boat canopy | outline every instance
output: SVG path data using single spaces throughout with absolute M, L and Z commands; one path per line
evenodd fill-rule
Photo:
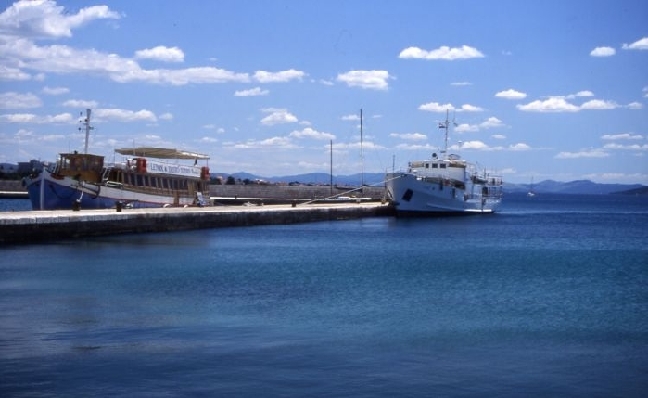
M 134 148 L 125 148 L 115 149 L 115 152 L 124 155 L 130 155 L 142 157 L 147 157 L 161 159 L 210 159 L 209 155 L 201 154 L 193 152 L 170 148 L 140 147 L 136 147 Z

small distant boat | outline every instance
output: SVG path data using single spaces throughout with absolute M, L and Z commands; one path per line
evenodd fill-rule
M 439 157 L 435 152 L 429 160 L 410 161 L 406 172 L 400 172 L 388 173 L 386 179 L 387 192 L 395 209 L 397 214 L 448 214 L 471 213 L 491 213 L 498 210 L 502 201 L 502 179 L 500 175 L 488 172 L 477 165 L 463 160 L 459 155 L 447 153 L 448 133 L 450 123 L 446 113 L 446 121 L 438 123 L 440 128 L 445 130 L 445 147 Z
M 532 176 L 531 181 L 529 188 L 529 192 L 528 190 L 527 195 L 529 197 L 534 197 L 536 195 L 534 189 L 533 177 Z
M 207 161 L 210 156 L 176 149 L 143 147 L 115 149 L 115 152 L 124 156 L 122 161 L 108 164 L 102 156 L 87 153 L 91 110 L 87 109 L 84 124 L 86 132 L 85 153 L 60 153 L 57 162 L 43 171 L 34 173 L 22 180 L 27 189 L 34 210 L 79 209 L 100 209 L 121 207 L 140 208 L 179 206 L 208 206 L 210 174 L 208 165 L 199 166 L 198 161 Z

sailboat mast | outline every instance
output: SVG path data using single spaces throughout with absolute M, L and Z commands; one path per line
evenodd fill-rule
M 364 185 L 364 164 L 363 143 L 363 111 L 364 110 L 360 109 L 360 139 L 361 171 L 361 187 L 365 186 Z
M 83 122 L 84 127 L 85 131 L 85 136 L 84 153 L 87 154 L 88 152 L 89 132 L 94 128 L 90 125 L 91 109 L 86 109 L 86 116 Z M 81 130 L 81 128 L 78 129 Z

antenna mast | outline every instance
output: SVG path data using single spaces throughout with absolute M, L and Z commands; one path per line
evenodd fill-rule
M 360 141 L 361 165 L 361 189 L 364 185 L 364 164 L 363 143 L 363 111 L 364 110 L 360 109 L 360 136 L 361 134 Z
M 86 109 L 86 116 L 84 120 L 82 121 L 84 128 L 79 127 L 80 132 L 83 128 L 85 130 L 85 136 L 84 153 L 87 154 L 88 150 L 89 132 L 95 128 L 91 126 L 90 125 L 91 109 Z

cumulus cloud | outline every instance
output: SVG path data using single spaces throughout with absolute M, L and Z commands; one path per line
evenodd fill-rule
M 352 115 L 347 115 L 342 117 L 341 120 L 346 121 L 358 121 L 360 120 L 360 116 L 356 114 L 350 114 Z
M 151 59 L 164 61 L 169 62 L 184 62 L 184 52 L 180 48 L 176 47 L 168 47 L 160 45 L 152 48 L 148 49 L 139 50 L 135 52 L 135 58 L 144 59 Z
M 484 56 L 480 51 L 473 47 L 464 45 L 460 47 L 456 47 L 442 46 L 433 50 L 425 50 L 414 46 L 403 49 L 399 54 L 399 58 L 408 59 L 408 58 L 419 59 L 426 59 L 430 60 L 437 59 L 449 60 L 477 58 L 483 58 Z
M 602 158 L 607 157 L 610 155 L 601 149 L 591 149 L 589 150 L 585 150 L 577 152 L 561 152 L 554 156 L 554 158 L 559 159 L 568 159 L 591 158 Z
M 33 123 L 37 124 L 58 123 L 68 123 L 77 122 L 70 113 L 64 113 L 56 115 L 47 115 L 43 116 L 32 114 L 28 114 L 10 114 L 0 115 L 0 120 L 5 122 L 14 123 Z
M 447 110 L 451 110 L 459 112 L 465 111 L 468 112 L 476 112 L 481 111 L 484 109 L 469 104 L 465 104 L 458 108 L 455 108 L 451 103 L 445 104 L 440 104 L 437 102 L 432 102 L 420 105 L 418 109 L 421 110 L 433 112 L 446 112 Z
M 390 136 L 393 137 L 399 138 L 404 140 L 413 141 L 422 141 L 427 139 L 427 137 L 425 134 L 415 133 L 401 134 L 395 133 L 391 133 Z
M 509 99 L 521 99 L 526 98 L 527 94 L 513 89 L 509 89 L 507 90 L 501 91 L 495 94 L 496 97 L 499 97 Z
M 638 134 L 624 133 L 623 134 L 605 135 L 601 136 L 602 141 L 603 140 L 641 140 L 644 138 L 643 135 Z
M 619 105 L 613 101 L 597 100 L 591 100 L 582 104 L 580 108 L 586 110 L 606 110 L 619 108 Z
M 359 87 L 364 89 L 383 90 L 387 90 L 388 86 L 389 72 L 380 70 L 354 70 L 347 72 L 338 74 L 336 80 L 339 82 L 345 83 L 350 87 Z
M 168 113 L 164 113 L 160 115 L 159 114 L 159 119 L 162 120 L 171 120 L 173 119 L 173 115 L 172 114 L 167 112 Z
M 70 89 L 63 87 L 51 87 L 45 86 L 42 90 L 44 94 L 49 95 L 56 96 L 65 94 L 69 93 Z
M 567 102 L 564 98 L 560 97 L 551 97 L 545 100 L 536 100 L 530 103 L 523 105 L 517 105 L 516 108 L 523 111 L 544 112 L 577 112 L 579 109 L 579 107 Z
M 111 108 L 107 109 L 95 109 L 93 112 L 96 121 L 101 122 L 109 121 L 124 122 L 135 122 L 140 121 L 153 122 L 157 122 L 157 117 L 152 111 L 144 109 L 137 111 L 122 109 Z
M 89 100 L 68 100 L 62 103 L 62 105 L 66 107 L 73 108 L 87 109 L 90 108 L 97 108 L 99 104 L 95 101 Z
M 525 143 L 515 143 L 517 144 L 510 145 L 509 148 L 511 150 L 518 151 L 522 151 L 531 149 L 530 146 Z
M 110 10 L 108 6 L 93 6 L 81 8 L 77 13 L 71 13 L 62 6 L 58 6 L 55 1 L 48 0 L 42 1 L 35 1 L 21 0 L 8 7 L 0 17 L 0 30 L 6 34 L 38 38 L 51 38 L 72 37 L 71 30 L 79 27 L 93 20 L 108 19 L 121 19 L 120 14 Z
M 608 57 L 613 56 L 617 53 L 615 49 L 611 47 L 604 46 L 602 47 L 597 47 L 593 49 L 590 53 L 590 56 L 595 57 Z
M 256 87 L 251 89 L 245 90 L 235 91 L 234 95 L 237 96 L 265 96 L 269 94 L 269 90 L 263 90 L 259 87 Z
M 648 37 L 643 37 L 643 38 L 633 43 L 629 44 L 623 44 L 622 48 L 626 50 L 648 50 Z
M 0 109 L 31 109 L 41 107 L 43 103 L 41 99 L 37 96 L 31 93 L 22 94 L 14 92 L 7 92 L 5 93 L 0 93 Z
M 292 80 L 300 80 L 306 75 L 303 71 L 299 71 L 292 69 L 289 70 L 276 72 L 262 71 L 256 71 L 253 76 L 254 79 L 260 83 L 269 83 L 288 82 Z
M 461 144 L 461 148 L 466 149 L 490 149 L 488 145 L 481 141 L 475 140 L 473 141 L 466 141 Z
M 336 136 L 332 134 L 328 133 L 322 132 L 317 131 L 309 127 L 299 130 L 295 130 L 289 134 L 290 137 L 303 138 L 310 138 L 318 140 L 332 140 L 336 138 Z
M 262 112 L 269 114 L 261 120 L 261 124 L 268 126 L 279 124 L 290 123 L 294 123 L 298 122 L 297 117 L 290 113 L 285 109 L 266 108 L 268 109 L 262 109 Z

